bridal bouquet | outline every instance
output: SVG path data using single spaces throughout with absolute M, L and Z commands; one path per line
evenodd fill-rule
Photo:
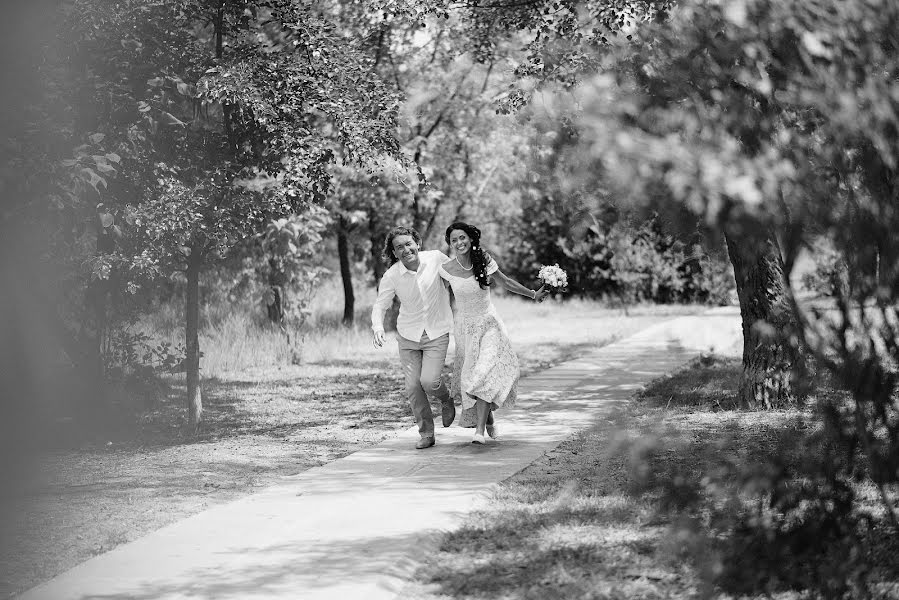
M 562 291 L 568 286 L 567 273 L 557 265 L 545 266 L 541 267 L 538 273 L 538 277 L 543 283 L 551 288 Z

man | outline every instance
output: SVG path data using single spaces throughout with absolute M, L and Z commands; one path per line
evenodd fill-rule
M 372 310 L 372 326 L 375 346 L 382 347 L 386 339 L 383 322 L 385 312 L 396 296 L 401 301 L 397 324 L 397 336 L 400 359 L 405 377 L 405 389 L 421 438 L 416 445 L 419 450 L 435 445 L 434 419 L 428 398 L 429 394 L 440 398 L 442 405 L 442 419 L 444 428 L 450 426 L 455 418 L 455 408 L 441 377 L 447 351 L 452 320 L 448 291 L 438 273 L 438 266 L 450 259 L 440 251 L 420 251 L 421 238 L 416 230 L 404 227 L 395 227 L 386 236 L 384 254 L 391 264 L 380 281 L 377 298 Z

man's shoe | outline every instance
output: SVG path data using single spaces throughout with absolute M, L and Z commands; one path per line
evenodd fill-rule
M 446 402 L 442 402 L 442 419 L 443 427 L 449 427 L 453 422 L 455 418 L 456 414 L 455 405 L 451 400 Z
M 416 449 L 422 449 L 430 447 L 435 445 L 435 438 L 432 436 L 427 436 L 421 438 L 416 444 Z

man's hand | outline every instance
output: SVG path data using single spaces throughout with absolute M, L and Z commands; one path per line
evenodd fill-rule
M 373 343 L 375 347 L 380 348 L 382 347 L 386 340 L 386 336 L 384 331 L 373 331 Z

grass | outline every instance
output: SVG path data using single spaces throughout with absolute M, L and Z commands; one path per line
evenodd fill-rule
M 218 377 L 242 370 L 292 364 L 317 364 L 341 361 L 382 362 L 385 357 L 384 351 L 376 349 L 371 345 L 370 310 L 376 295 L 374 288 L 356 290 L 355 324 L 351 327 L 342 326 L 342 304 L 333 300 L 343 298 L 339 280 L 333 278 L 325 282 L 310 306 L 311 315 L 300 331 L 293 331 L 289 338 L 266 322 L 261 306 L 243 304 L 234 306 L 224 302 L 204 306 L 200 344 L 203 355 L 201 366 L 204 377 Z M 496 293 L 493 300 L 522 358 L 530 365 L 551 364 L 570 356 L 561 348 L 582 347 L 603 344 L 629 334 L 639 327 L 669 316 L 699 313 L 708 307 L 693 305 L 641 305 L 613 309 L 594 301 L 573 299 L 563 302 L 551 300 L 538 304 L 513 294 Z M 166 341 L 175 346 L 183 342 L 183 320 L 178 305 L 165 305 L 137 326 L 155 340 Z
M 201 341 L 204 384 L 204 425 L 197 437 L 184 434 L 183 376 L 173 376 L 150 405 L 124 400 L 112 405 L 102 428 L 70 418 L 55 424 L 52 447 L 35 458 L 31 469 L 0 494 L 0 538 L 11 541 L 0 546 L 0 598 L 19 592 L 96 555 L 209 507 L 250 494 L 281 479 L 377 443 L 414 424 L 404 397 L 395 347 L 373 348 L 367 315 L 374 291 L 357 290 L 357 324 L 350 329 L 340 326 L 339 282 L 331 282 L 317 296 L 307 329 L 289 344 L 282 334 L 265 326 L 261 308 L 214 303 L 203 307 Z M 510 296 L 498 296 L 495 300 L 526 374 L 622 338 L 672 315 L 700 312 L 704 307 L 631 307 L 627 312 L 584 301 L 536 304 Z M 181 342 L 181 322 L 177 308 L 165 307 L 140 325 L 157 340 Z
M 736 477 L 748 465 L 796 464 L 807 452 L 814 432 L 808 414 L 800 410 L 752 412 L 736 410 L 734 401 L 740 366 L 738 360 L 708 356 L 674 375 L 659 379 L 637 394 L 631 404 L 566 442 L 499 486 L 485 508 L 470 515 L 462 528 L 448 534 L 420 574 L 422 598 L 484 599 L 605 598 L 773 598 L 794 599 L 822 597 L 801 583 L 845 574 L 850 555 L 843 540 L 831 539 L 811 521 L 813 536 L 803 545 L 791 547 L 780 536 L 774 545 L 740 532 L 741 518 L 753 514 L 754 505 L 744 486 L 737 494 Z M 871 597 L 899 598 L 899 564 L 894 560 L 899 543 L 878 514 L 877 499 L 869 485 L 856 484 L 862 511 L 874 516 L 874 525 L 861 539 L 868 552 L 861 561 L 871 573 Z M 819 562 L 820 572 L 810 568 L 812 555 Z

